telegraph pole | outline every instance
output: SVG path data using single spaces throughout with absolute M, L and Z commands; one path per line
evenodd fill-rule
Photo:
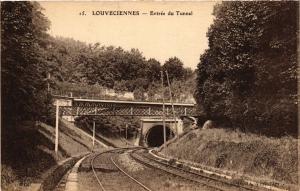
M 128 129 L 128 124 L 126 124 L 126 141 L 128 137 L 127 131 Z
M 165 73 L 166 72 L 167 79 L 169 92 L 170 98 L 170 100 L 172 107 L 173 116 L 175 124 L 176 134 L 176 139 L 178 136 L 177 122 L 175 112 L 172 95 L 170 83 L 168 73 L 166 69 Z
M 94 150 L 95 142 L 95 121 L 93 121 L 93 137 L 92 141 L 93 149 L 91 150 Z
M 57 99 L 56 104 L 56 124 L 55 128 L 56 126 L 55 131 L 55 152 L 57 156 L 58 153 L 58 145 L 59 137 L 58 139 L 59 134 L 58 134 L 59 118 L 59 102 Z
M 166 131 L 165 116 L 165 105 L 164 101 L 165 103 L 164 98 L 164 84 L 163 75 L 163 71 L 161 71 L 161 75 L 162 87 L 162 92 L 163 90 L 162 94 L 163 108 L 163 114 L 162 118 L 163 122 L 163 134 L 164 142 L 163 146 L 165 149 L 166 145 Z

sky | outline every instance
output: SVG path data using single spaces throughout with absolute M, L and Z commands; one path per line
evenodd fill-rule
M 217 3 L 212 1 L 204 2 L 97 2 L 40 2 L 44 10 L 44 14 L 50 20 L 51 24 L 49 32 L 52 36 L 70 37 L 74 39 L 89 43 L 94 43 L 98 42 L 106 46 L 112 45 L 117 47 L 121 47 L 126 50 L 137 48 L 142 52 L 146 59 L 153 58 L 157 59 L 162 64 L 171 57 L 177 56 L 183 62 L 185 67 L 189 67 L 195 69 L 199 61 L 200 56 L 208 46 L 208 41 L 206 35 L 207 30 L 213 22 L 213 15 L 212 17 L 213 6 Z M 98 11 L 139 11 L 139 15 L 92 15 Z M 192 15 L 177 15 L 177 11 L 188 13 L 192 13 Z M 162 13 L 166 15 L 150 15 L 150 11 Z M 174 12 L 173 16 L 168 15 L 169 12 Z M 84 15 L 79 14 L 84 11 Z

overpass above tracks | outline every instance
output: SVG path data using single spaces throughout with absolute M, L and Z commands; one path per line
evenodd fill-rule
M 87 99 L 68 97 L 54 96 L 55 100 L 56 100 L 54 104 L 58 103 L 59 109 L 59 114 L 62 116 L 117 116 L 163 116 L 163 102 L 152 102 L 136 101 L 114 100 Z M 191 103 L 173 103 L 174 108 L 176 116 L 197 116 L 195 104 Z M 171 117 L 173 114 L 172 103 L 164 103 L 165 107 L 165 115 Z

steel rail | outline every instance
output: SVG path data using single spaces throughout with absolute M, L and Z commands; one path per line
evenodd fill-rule
M 171 165 L 168 164 L 164 162 L 157 160 L 154 159 L 150 157 L 148 157 L 144 155 L 142 156 L 148 159 L 163 165 L 168 166 L 175 169 L 188 173 L 192 174 L 196 176 L 202 177 L 215 181 L 220 182 L 224 184 L 226 184 L 230 186 L 233 186 L 238 188 L 242 188 L 248 190 L 256 191 L 256 189 L 247 187 L 245 186 L 239 185 L 222 180 L 212 177 L 201 174 L 194 172 L 181 168 Z
M 102 155 L 106 153 L 117 151 L 123 150 L 127 148 L 120 148 L 118 149 L 110 150 L 99 153 L 95 155 L 92 159 L 90 163 L 91 167 L 92 167 L 93 173 L 99 185 L 103 191 L 107 191 L 106 190 L 98 177 L 95 170 L 94 165 L 94 160 L 101 155 Z
M 106 191 L 106 190 L 103 185 L 101 181 L 97 175 L 97 174 L 94 167 L 94 162 L 96 158 L 104 154 L 108 153 L 112 153 L 121 151 L 131 149 L 137 149 L 137 147 L 134 147 L 130 148 L 119 148 L 111 150 L 108 150 L 94 155 L 90 162 L 90 164 L 92 168 L 93 173 L 98 183 L 101 188 L 102 191 Z M 150 190 L 149 190 L 147 191 L 152 191 Z M 118 166 L 117 168 L 119 169 Z
M 223 191 L 227 191 L 223 189 L 215 186 L 210 185 L 202 181 L 197 180 L 184 176 L 184 175 L 173 172 L 172 172 L 169 170 L 168 170 L 161 168 L 149 163 L 150 162 L 146 162 L 134 156 L 132 155 L 134 154 L 130 154 L 131 157 L 139 163 L 149 167 L 152 168 L 165 172 L 174 176 L 176 176 L 180 178 L 200 184 L 213 189 L 216 190 Z
M 212 180 L 212 181 L 216 181 L 221 183 L 226 184 L 230 186 L 233 186 L 238 188 L 242 188 L 246 190 L 256 191 L 256 189 L 248 187 L 241 185 L 239 185 L 222 180 L 212 177 L 201 174 L 194 172 L 181 168 L 171 165 L 170 165 L 166 163 L 152 158 L 144 155 L 141 157 L 147 158 L 147 159 L 155 162 L 159 164 L 161 164 L 165 166 L 170 167 L 174 169 L 176 169 L 180 171 L 184 171 L 182 172 L 193 174 L 193 175 L 201 177 Z
M 125 171 L 118 165 L 116 163 L 113 159 L 112 156 L 110 159 L 112 162 L 121 172 L 134 181 L 146 190 L 148 191 L 152 191 L 152 190 L 136 179 L 130 175 Z

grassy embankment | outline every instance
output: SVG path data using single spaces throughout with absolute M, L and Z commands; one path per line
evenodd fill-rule
M 1 156 L 2 154 L 1 177 L 1 190 L 25 190 L 30 188 L 28 186 L 41 183 L 42 179 L 48 174 L 49 169 L 50 169 L 66 158 L 90 151 L 92 146 L 91 139 L 87 137 L 79 131 L 60 121 L 59 148 L 58 156 L 54 153 L 55 128 L 44 124 L 36 125 L 30 121 L 19 125 L 14 132 L 6 133 L 5 137 L 2 133 L 2 144 Z M 104 149 L 96 141 L 95 149 Z
M 176 142 L 171 143 L 166 149 L 161 151 L 164 154 L 182 160 L 190 161 L 198 164 L 204 168 L 223 173 L 232 175 L 237 179 L 246 177 L 248 179 L 260 182 L 261 183 L 270 183 L 274 185 L 281 185 L 293 188 L 297 185 L 298 179 L 298 155 L 297 148 L 298 146 L 297 139 L 291 137 L 273 138 L 251 134 L 247 134 L 235 131 L 223 129 L 197 129 L 183 136 Z
M 100 140 L 106 144 L 110 146 L 117 147 L 126 147 L 126 146 L 134 144 L 134 140 L 136 139 L 132 138 L 127 140 L 125 138 L 124 132 L 121 133 L 117 128 L 114 127 L 116 126 L 110 123 L 106 123 L 108 124 L 101 124 L 100 126 L 96 127 L 95 133 L 95 137 Z M 87 133 L 92 134 L 92 127 L 90 126 L 82 126 L 81 129 Z
M 95 121 L 96 127 L 96 137 L 109 145 L 113 145 L 117 147 L 122 147 L 129 146 L 125 143 L 129 141 L 129 144 L 133 144 L 137 135 L 138 131 L 139 122 L 139 118 L 135 117 L 112 116 L 99 116 L 94 118 L 86 117 L 77 118 L 76 122 L 75 123 L 78 127 L 87 132 L 91 134 L 93 129 L 92 125 L 93 121 Z M 128 125 L 127 132 L 127 140 L 125 140 L 126 136 L 126 124 Z

